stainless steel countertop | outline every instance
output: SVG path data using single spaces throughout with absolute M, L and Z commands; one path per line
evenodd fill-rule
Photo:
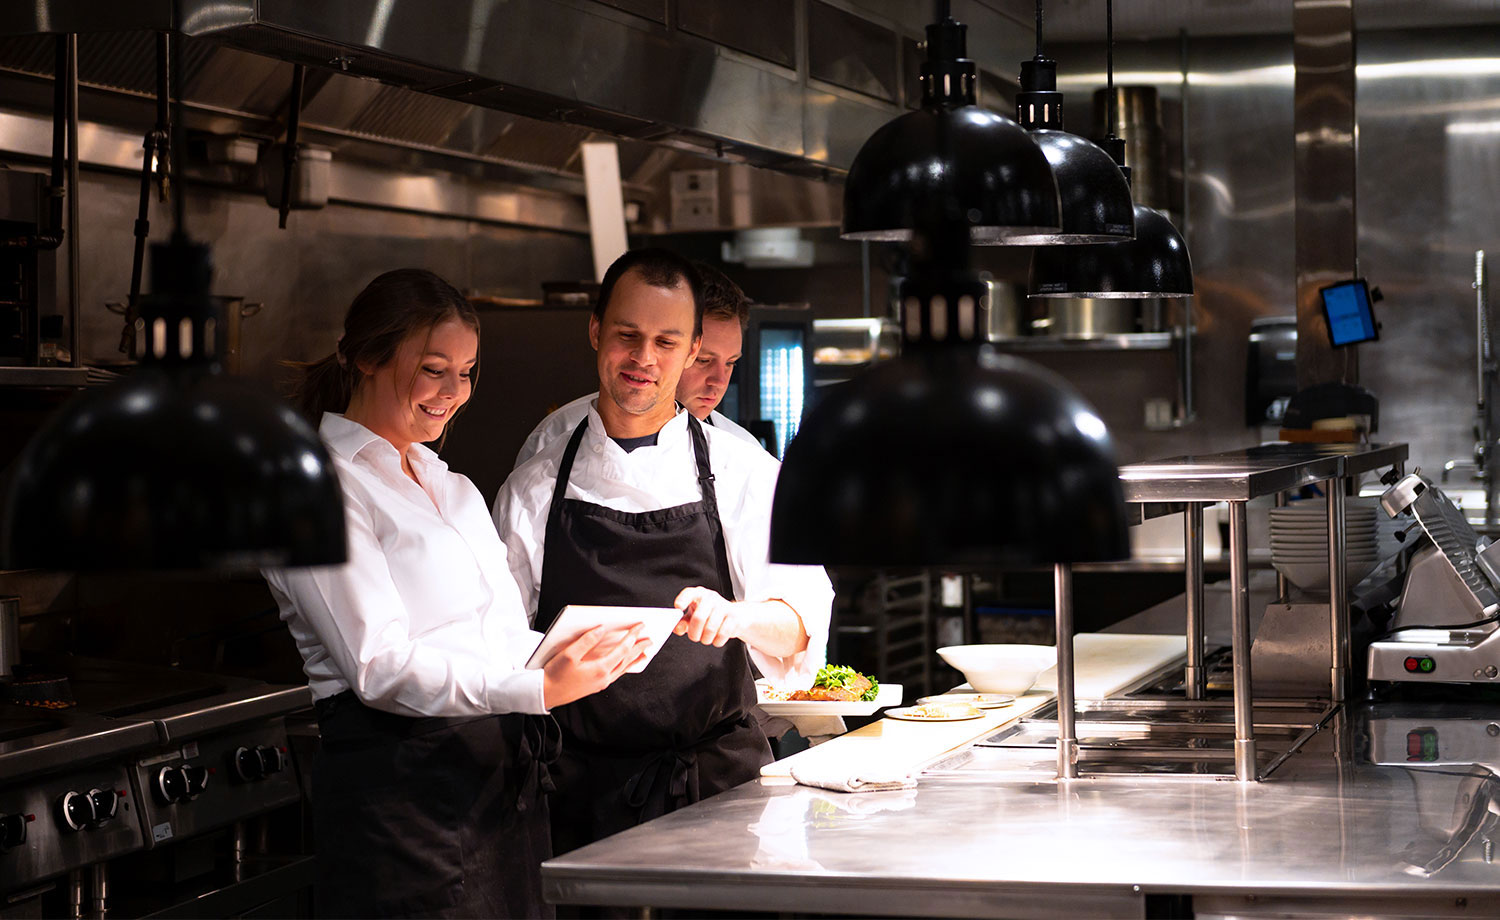
M 1457 764 L 1381 766 L 1376 760 L 1404 760 L 1410 722 L 1365 710 L 1337 718 L 1265 783 L 1243 783 L 1197 778 L 1087 778 L 1059 784 L 1051 752 L 972 748 L 907 792 L 841 794 L 800 786 L 752 783 L 543 864 L 545 894 L 556 902 L 883 915 L 964 916 L 1142 916 L 1151 895 L 1192 895 L 1195 909 L 1252 915 L 1273 906 L 1333 904 L 1339 913 L 1385 913 L 1402 904 L 1426 905 L 1413 915 L 1434 915 L 1440 901 L 1470 917 L 1500 913 L 1500 866 L 1485 861 L 1500 823 L 1500 786 L 1488 769 Z M 1443 749 L 1459 734 L 1500 762 L 1500 727 L 1482 710 L 1438 724 Z M 1037 759 L 1030 774 L 1016 757 Z
M 1212 454 L 1184 456 L 1126 465 L 1119 472 L 1126 502 L 1198 502 L 1245 501 L 1336 477 L 1353 475 L 1404 462 L 1408 455 L 1408 445 L 1302 444 L 1277 443 Z

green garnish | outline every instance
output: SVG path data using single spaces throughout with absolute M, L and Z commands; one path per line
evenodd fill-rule
M 861 674 L 848 666 L 834 665 L 825 665 L 819 671 L 812 686 L 830 689 L 839 689 L 853 686 L 860 676 L 869 681 L 869 686 L 860 697 L 861 701 L 874 701 L 878 693 L 879 683 L 874 678 Z

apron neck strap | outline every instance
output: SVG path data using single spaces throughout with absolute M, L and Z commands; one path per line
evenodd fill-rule
M 586 415 L 575 430 L 561 459 L 553 493 L 552 506 L 554 512 L 560 507 L 565 495 L 569 476 L 578 450 L 588 426 L 588 420 Z

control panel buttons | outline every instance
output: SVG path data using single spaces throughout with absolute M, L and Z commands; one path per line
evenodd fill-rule
M 1423 656 L 1410 656 L 1404 659 L 1403 666 L 1408 673 L 1415 673 L 1426 674 L 1434 672 L 1436 667 L 1436 662 L 1431 657 Z
M 266 745 L 261 745 L 253 748 L 242 746 L 237 748 L 231 756 L 232 769 L 236 778 L 242 782 L 251 782 L 263 779 L 286 768 L 286 755 L 281 749 Z
M 208 785 L 210 772 L 207 768 L 199 765 L 186 764 L 181 767 L 183 773 L 187 800 L 195 799 L 205 791 Z
M 91 827 L 95 821 L 95 811 L 94 804 L 88 793 L 70 791 L 63 794 L 58 800 L 58 820 L 63 829 L 76 832 Z
M 90 790 L 88 795 L 94 811 L 94 826 L 100 825 L 116 817 L 119 805 L 119 795 L 113 790 L 103 790 L 95 788 Z
M 35 817 L 18 813 L 0 816 L 0 852 L 12 849 L 25 844 L 27 837 L 27 824 Z

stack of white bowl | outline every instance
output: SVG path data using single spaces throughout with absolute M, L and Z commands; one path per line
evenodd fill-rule
M 1292 583 L 1307 591 L 1326 592 L 1329 586 L 1327 511 L 1325 499 L 1300 500 L 1270 511 L 1271 560 L 1274 567 Z M 1356 585 L 1375 569 L 1380 559 L 1375 500 L 1350 497 L 1345 502 L 1346 580 L 1348 587 Z

